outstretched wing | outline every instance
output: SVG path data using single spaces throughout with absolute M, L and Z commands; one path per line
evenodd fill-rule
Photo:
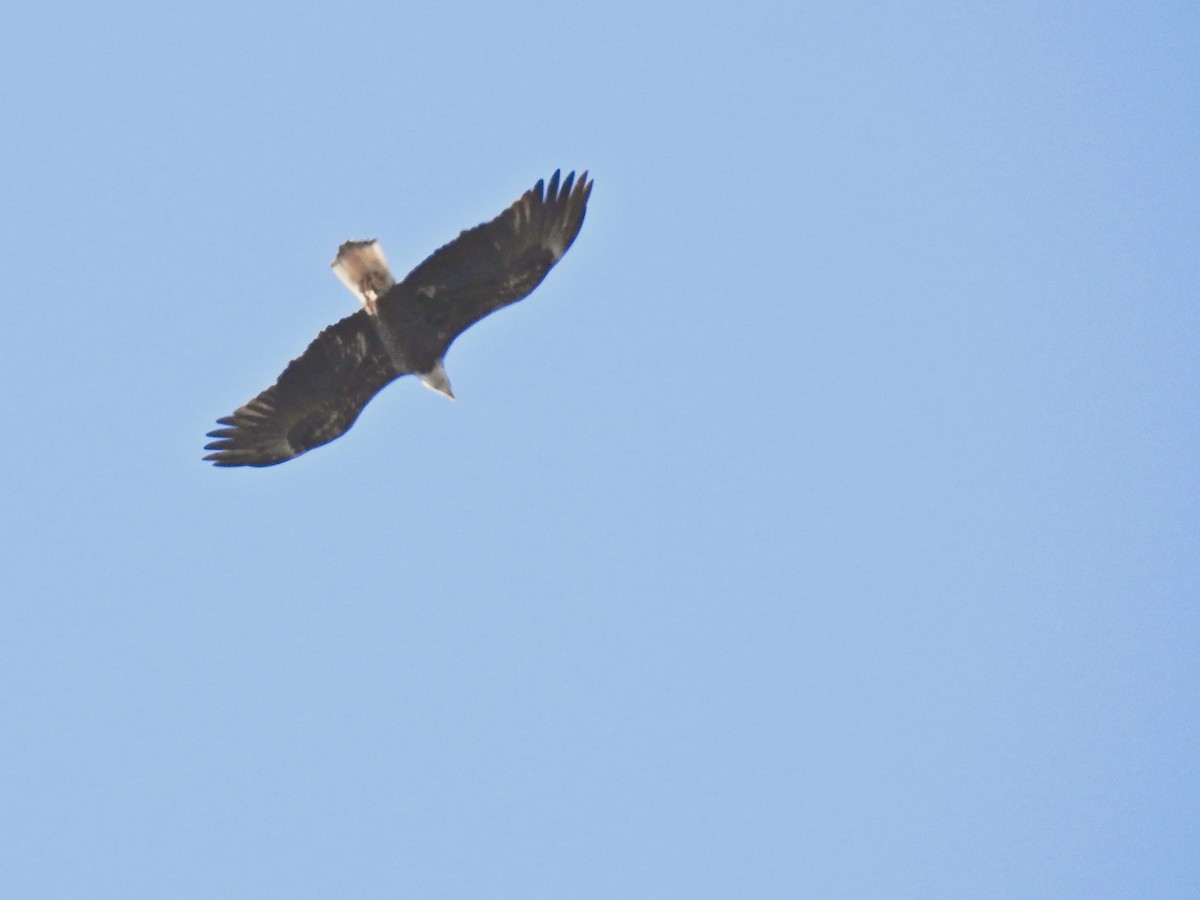
M 204 448 L 213 452 L 203 458 L 219 466 L 267 466 L 277 464 L 337 438 L 349 429 L 369 400 L 390 381 L 405 373 L 396 368 L 366 311 L 361 310 L 324 329 L 302 354 L 289 364 L 275 384 L 217 424 L 227 426 L 210 432 L 208 436 L 216 439 Z
M 560 183 L 557 170 L 546 187 L 541 180 L 494 220 L 463 232 L 420 264 L 389 295 L 380 299 L 380 313 L 387 318 L 389 303 L 401 303 L 406 296 L 421 295 L 443 304 L 445 329 L 450 340 L 483 317 L 530 294 L 572 244 L 582 225 L 592 184 L 585 171 L 576 183 L 574 171 Z

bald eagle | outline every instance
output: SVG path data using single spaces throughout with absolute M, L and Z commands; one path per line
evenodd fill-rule
M 363 309 L 324 329 L 300 356 L 291 362 L 273 385 L 228 416 L 218 419 L 204 459 L 222 467 L 276 465 L 338 438 L 350 428 L 370 399 L 393 379 L 415 373 L 424 385 L 454 400 L 443 358 L 456 337 L 485 316 L 528 295 L 565 253 L 581 230 L 592 185 L 585 171 L 577 182 L 573 172 L 560 182 L 557 170 L 546 185 L 541 180 L 495 219 L 462 233 L 419 265 L 402 281 L 396 284 L 377 240 L 343 242 L 331 268 L 363 304 Z

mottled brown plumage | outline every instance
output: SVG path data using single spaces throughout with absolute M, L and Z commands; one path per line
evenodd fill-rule
M 274 385 L 217 423 L 225 427 L 210 432 L 206 458 L 218 466 L 267 466 L 279 463 L 340 437 L 354 422 L 369 400 L 392 380 L 406 374 L 418 374 L 427 385 L 450 395 L 441 360 L 456 337 L 483 317 L 530 294 L 571 245 L 581 228 L 591 187 L 586 171 L 576 183 L 573 172 L 560 183 L 557 170 L 546 186 L 540 181 L 494 220 L 464 232 L 420 264 L 401 282 L 393 285 L 381 252 L 375 251 L 384 269 L 363 277 L 357 289 L 366 307 L 323 330 L 302 355 L 290 363 Z M 372 242 L 346 242 L 335 264 Z M 380 274 L 389 287 L 377 300 L 369 287 Z

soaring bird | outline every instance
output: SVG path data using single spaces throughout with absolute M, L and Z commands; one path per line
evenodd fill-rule
M 217 420 L 222 427 L 210 432 L 204 459 L 222 467 L 276 465 L 338 438 L 350 428 L 371 398 L 395 378 L 414 373 L 426 387 L 455 399 L 443 364 L 446 351 L 462 332 L 489 314 L 526 297 L 564 255 L 581 230 L 592 185 L 585 171 L 576 182 L 573 172 L 561 181 L 557 170 L 546 184 L 541 180 L 493 220 L 466 231 L 428 257 L 397 284 L 377 240 L 344 242 L 331 265 L 337 275 L 360 300 L 364 308 L 321 331 L 308 348 L 285 368 L 275 384 L 226 417 Z

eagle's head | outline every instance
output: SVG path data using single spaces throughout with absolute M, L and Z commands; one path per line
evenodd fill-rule
M 448 377 L 443 364 L 443 360 L 439 358 L 434 364 L 433 368 L 427 372 L 418 373 L 421 383 L 428 388 L 442 394 L 451 400 L 455 400 Z

